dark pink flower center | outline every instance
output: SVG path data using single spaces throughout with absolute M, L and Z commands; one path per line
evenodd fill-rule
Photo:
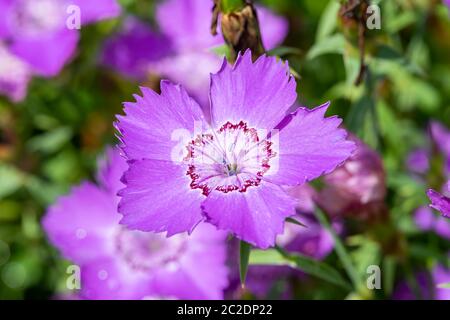
M 190 186 L 193 189 L 202 189 L 203 194 L 206 196 L 214 190 L 220 191 L 226 193 L 235 191 L 244 192 L 250 187 L 259 185 L 264 174 L 269 170 L 270 166 L 269 161 L 277 155 L 272 149 L 272 142 L 265 139 L 261 139 L 258 132 L 255 128 L 249 128 L 244 121 L 240 121 L 239 123 L 235 124 L 228 122 L 218 129 L 210 132 L 199 135 L 187 145 L 187 149 L 188 153 L 184 160 L 188 163 L 188 169 L 187 173 L 192 179 Z
M 176 235 L 168 239 L 164 234 L 156 233 L 144 232 L 129 230 L 122 228 L 117 232 L 115 239 L 115 248 L 118 255 L 132 270 L 147 272 L 155 268 L 168 267 L 171 263 L 175 267 L 181 255 L 185 250 L 186 240 L 184 234 Z

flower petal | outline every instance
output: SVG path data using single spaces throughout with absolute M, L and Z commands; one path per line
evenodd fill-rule
M 35 72 L 44 77 L 51 77 L 57 75 L 68 61 L 73 55 L 75 51 L 79 36 L 78 31 L 74 30 L 62 29 L 62 30 L 40 38 L 32 37 L 16 39 L 16 41 L 11 44 L 11 51 L 29 64 Z
M 149 89 L 142 87 L 143 97 L 135 95 L 136 103 L 124 103 L 126 116 L 118 116 L 117 128 L 121 134 L 122 148 L 129 160 L 152 159 L 156 160 L 177 161 L 181 161 L 185 155 L 184 152 L 187 141 L 192 138 L 192 134 L 196 129 L 201 130 L 204 122 L 204 117 L 199 105 L 194 100 L 190 98 L 186 92 L 181 86 L 173 84 L 167 81 L 161 81 L 161 96 Z
M 239 56 L 234 66 L 227 65 L 226 60 L 218 73 L 211 76 L 211 107 L 213 123 L 218 127 L 229 121 L 235 124 L 242 120 L 246 121 L 251 128 L 271 130 L 283 119 L 287 111 L 294 103 L 296 99 L 296 82 L 290 74 L 288 65 L 274 57 L 261 56 L 256 62 L 252 63 L 251 51 L 247 50 L 243 56 Z
M 13 1 L 11 0 L 0 0 L 0 11 L 2 15 L 2 19 L 0 19 L 0 39 L 2 39 L 10 35 L 11 31 L 9 25 L 9 19 L 6 17 L 10 17 L 11 13 L 10 10 L 12 9 L 13 5 Z
M 442 213 L 444 217 L 450 217 L 450 198 L 448 198 L 441 194 L 431 189 L 430 188 L 427 194 L 431 202 L 430 207 L 434 208 Z
M 171 43 L 167 38 L 154 32 L 149 26 L 135 18 L 127 18 L 121 31 L 113 37 L 107 40 L 103 48 L 102 59 L 103 64 L 114 69 L 128 77 L 133 79 L 142 80 L 146 78 L 148 74 L 150 64 L 158 61 L 171 52 Z
M 50 207 L 42 222 L 44 228 L 51 242 L 62 252 L 63 256 L 77 263 L 84 263 L 97 257 L 108 250 L 107 235 L 109 231 L 115 229 L 120 218 L 120 215 L 116 213 L 117 211 L 109 193 L 105 192 L 94 185 L 90 183 L 85 183 L 73 189 L 71 193 L 67 196 L 60 198 L 57 203 Z
M 109 192 L 115 197 L 119 190 L 123 189 L 124 185 L 121 181 L 121 178 L 126 170 L 128 169 L 128 165 L 124 157 L 120 153 L 119 148 L 107 148 L 103 157 L 99 162 L 99 167 L 97 179 L 102 187 Z
M 273 158 L 271 162 L 271 168 L 264 176 L 264 178 L 277 184 L 290 185 L 298 185 L 316 178 L 332 171 L 349 157 L 355 149 L 355 144 L 346 139 L 347 134 L 345 130 L 338 128 L 341 122 L 341 119 L 334 117 L 325 118 L 324 115 L 330 103 L 328 103 L 320 107 L 310 110 L 304 108 L 300 108 L 284 120 L 271 138 L 278 156 Z
M 220 69 L 222 60 L 214 54 L 208 52 L 196 51 L 187 52 L 168 57 L 150 65 L 150 70 L 158 73 L 165 77 L 166 77 L 177 83 L 182 83 L 188 92 L 196 98 L 196 99 L 201 105 L 205 113 L 209 113 L 209 94 L 210 74 Z
M 205 0 L 166 0 L 157 6 L 156 14 L 156 18 L 162 32 L 170 38 L 175 44 L 179 50 L 196 49 L 206 49 L 213 46 L 218 45 L 223 43 L 223 38 L 220 36 L 212 36 L 210 30 L 213 3 Z
M 212 225 L 205 223 L 201 223 L 195 230 L 187 240 L 185 253 L 180 258 L 177 269 L 166 268 L 158 273 L 153 280 L 153 290 L 164 296 L 173 296 L 183 299 L 223 299 L 223 291 L 228 284 L 226 260 L 226 248 L 225 243 L 226 237 L 226 233 L 219 231 Z
M 80 12 L 81 22 L 83 25 L 101 20 L 108 19 L 116 17 L 120 14 L 121 10 L 120 6 L 116 0 L 94 0 L 96 1 L 88 0 L 70 0 L 70 4 L 76 5 L 80 8 Z
M 200 207 L 201 202 L 204 198 L 198 190 L 192 190 L 189 185 L 190 180 L 186 173 L 187 169 L 183 166 L 167 161 L 145 159 L 131 162 L 129 170 L 124 175 L 123 180 L 127 187 L 118 193 L 122 198 L 119 204 L 119 211 L 124 216 L 120 223 L 130 228 L 145 231 L 163 232 L 167 231 L 168 236 L 186 231 L 190 233 L 203 218 Z
M 288 33 L 289 25 L 287 19 L 281 16 L 277 15 L 270 10 L 266 8 L 261 6 L 257 6 L 257 11 L 258 19 L 260 24 L 261 34 L 264 46 L 267 50 L 271 50 L 278 46 L 283 42 L 286 37 Z
M 282 233 L 285 218 L 294 215 L 296 202 L 291 198 L 278 186 L 268 183 L 262 183 L 260 186 L 248 188 L 246 192 L 235 192 L 223 193 L 219 191 L 213 191 L 203 203 L 202 207 L 209 222 L 215 225 L 220 229 L 233 232 L 238 238 L 261 248 L 267 248 L 274 245 L 276 236 Z
M 3 94 L 9 97 L 12 101 L 19 102 L 25 98 L 27 91 L 28 84 L 31 78 L 32 73 L 28 65 L 18 57 L 14 55 L 4 46 L 0 44 L 0 94 Z
M 154 294 L 150 287 L 150 274 L 146 274 L 141 272 L 133 272 L 127 268 L 123 268 L 120 264 L 119 260 L 112 256 L 97 259 L 82 266 L 81 279 L 82 282 L 81 295 L 84 299 L 99 300 L 137 300 L 149 295 Z

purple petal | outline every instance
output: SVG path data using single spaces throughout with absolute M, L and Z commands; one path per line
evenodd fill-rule
M 186 174 L 187 170 L 184 166 L 178 165 L 171 162 L 146 159 L 132 162 L 129 169 L 124 175 L 125 188 L 119 194 L 122 198 L 119 205 L 119 212 L 124 215 L 121 223 L 132 229 L 159 232 L 167 231 L 168 236 L 186 231 L 190 233 L 203 218 L 200 207 L 201 202 L 204 198 L 199 191 L 190 189 L 190 179 Z
M 141 88 L 143 95 L 142 97 L 135 95 L 136 103 L 124 103 L 126 116 L 118 116 L 118 120 L 117 129 L 119 130 L 123 144 L 123 150 L 129 160 L 138 159 L 175 160 L 174 157 L 183 158 L 185 149 L 181 147 L 179 154 L 174 155 L 177 146 L 185 146 L 186 139 L 192 139 L 191 135 L 197 125 L 201 131 L 204 118 L 199 105 L 194 100 L 189 97 L 184 89 L 167 81 L 161 81 L 161 96 L 147 88 Z
M 206 113 L 209 113 L 209 94 L 210 74 L 219 70 L 221 66 L 222 59 L 211 53 L 199 51 L 191 51 L 168 57 L 150 65 L 150 70 L 170 79 L 175 82 L 183 84 L 187 91 L 195 97 L 200 103 Z
M 431 230 L 434 228 L 436 220 L 436 216 L 429 207 L 424 206 L 417 209 L 414 214 L 414 220 L 419 229 L 424 230 Z
M 291 185 L 297 185 L 316 178 L 332 171 L 349 157 L 355 149 L 355 143 L 346 139 L 347 134 L 345 130 L 338 128 L 341 122 L 340 118 L 334 117 L 325 118 L 324 115 L 329 105 L 329 102 L 320 107 L 310 110 L 301 108 L 289 117 L 289 121 L 284 120 L 279 132 L 272 137 L 273 142 L 279 147 L 275 149 L 278 155 L 274 160 L 278 160 L 278 165 L 272 166 L 265 176 L 267 180 L 272 181 L 278 184 Z
M 288 223 L 285 226 L 283 234 L 277 237 L 277 244 L 290 252 L 297 252 L 320 260 L 325 258 L 330 253 L 331 253 L 334 247 L 334 241 L 331 234 L 318 223 L 317 220 L 309 215 L 301 215 L 297 219 L 307 226 L 306 228 L 294 224 Z M 336 224 L 336 228 L 340 228 L 340 225 Z
M 429 168 L 429 154 L 428 150 L 421 148 L 422 149 L 417 149 L 413 151 L 408 155 L 407 162 L 408 169 L 413 172 L 419 173 L 423 174 L 427 172 Z
M 431 202 L 430 207 L 434 208 L 442 213 L 444 217 L 450 217 L 450 199 L 439 193 L 431 189 L 430 188 L 427 194 Z
M 171 52 L 171 43 L 167 38 L 152 31 L 149 26 L 135 18 L 129 18 L 124 22 L 123 30 L 113 37 L 107 40 L 104 46 L 102 54 L 102 63 L 114 69 L 128 77 L 139 80 L 143 80 L 148 76 L 150 64 L 158 61 Z
M 136 300 L 155 293 L 151 290 L 150 281 L 150 274 L 139 272 L 132 272 L 128 269 L 121 266 L 118 259 L 111 255 L 111 256 L 98 259 L 82 266 L 81 278 L 82 284 L 81 297 L 85 299 L 96 300 Z
M 450 269 L 447 268 L 442 265 L 437 265 L 432 271 L 433 285 L 434 283 L 435 289 L 435 297 L 433 297 L 437 300 L 450 300 L 450 289 L 446 288 L 440 288 L 439 285 L 447 284 L 450 283 Z
M 115 229 L 120 218 L 120 215 L 116 213 L 116 209 L 113 201 L 111 201 L 111 195 L 90 183 L 84 183 L 78 187 L 74 188 L 69 195 L 61 198 L 52 206 L 48 210 L 46 215 L 43 220 L 43 226 L 52 244 L 58 248 L 66 258 L 70 259 L 77 263 L 84 263 L 100 256 L 108 251 L 107 236 L 110 231 Z
M 0 10 L 2 17 L 0 20 L 0 39 L 2 39 L 10 35 L 11 31 L 10 29 L 8 17 L 10 17 L 11 13 L 10 9 L 11 10 L 13 6 L 13 1 L 15 0 L 0 0 Z
M 13 102 L 19 102 L 25 98 L 27 91 L 28 84 L 31 78 L 31 70 L 27 64 L 19 58 L 14 55 L 4 46 L 0 44 L 0 94 L 3 94 L 9 97 Z
M 111 193 L 111 195 L 116 196 L 117 192 L 126 186 L 121 182 L 121 178 L 124 172 L 128 169 L 128 165 L 124 157 L 120 153 L 119 149 L 115 148 L 107 148 L 105 154 L 99 163 L 98 180 L 100 184 L 103 188 Z
M 436 222 L 434 227 L 436 234 L 437 234 L 441 237 L 450 240 L 450 220 L 447 218 L 440 216 L 439 215 L 436 219 Z
M 243 56 L 239 56 L 234 66 L 230 66 L 225 60 L 221 69 L 218 73 L 211 76 L 211 108 L 213 121 L 216 126 L 220 126 L 229 121 L 235 124 L 244 119 L 252 128 L 272 130 L 283 118 L 288 109 L 294 104 L 296 97 L 296 82 L 290 74 L 288 65 L 274 57 L 261 56 L 256 62 L 252 63 L 251 53 L 248 49 Z
M 62 30 L 39 38 L 33 37 L 17 39 L 11 46 L 11 51 L 28 63 L 33 69 L 38 74 L 45 77 L 49 77 L 57 75 L 68 61 L 73 55 L 75 51 L 79 36 L 77 30 L 62 29 Z
M 258 19 L 260 24 L 262 40 L 265 47 L 268 50 L 274 49 L 282 43 L 286 37 L 288 33 L 289 27 L 288 21 L 283 17 L 275 14 L 270 10 L 266 8 L 261 6 L 257 6 L 257 11 Z
M 437 122 L 432 122 L 430 127 L 431 129 L 431 134 L 434 141 L 436 145 L 440 151 L 445 157 L 447 161 L 447 170 L 450 171 L 450 131 L 444 127 L 444 126 Z
M 202 207 L 208 218 L 209 222 L 215 225 L 220 229 L 233 232 L 238 238 L 261 248 L 267 248 L 274 245 L 276 236 L 282 233 L 285 218 L 295 214 L 295 201 L 290 197 L 279 187 L 275 185 L 267 183 L 263 183 L 257 187 L 250 188 L 245 192 L 235 192 L 225 193 L 218 191 L 213 191 L 203 203 Z
M 210 27 L 212 15 L 212 9 L 213 3 L 208 0 L 167 0 L 157 6 L 156 14 L 156 18 L 161 30 L 165 35 L 169 36 L 179 50 L 186 50 L 193 49 L 197 50 L 206 49 L 213 46 L 218 45 L 223 43 L 223 38 L 220 36 L 213 37 L 210 32 Z
M 223 291 L 228 283 L 227 275 L 228 271 L 225 264 L 226 256 L 226 248 L 224 244 L 226 236 L 226 234 L 215 229 L 217 228 L 205 223 L 201 223 L 187 240 L 186 245 L 186 249 L 178 264 L 178 268 L 168 268 L 160 271 L 153 281 L 153 290 L 165 296 L 173 296 L 183 299 L 223 299 Z
M 114 18 L 120 15 L 121 11 L 121 7 L 116 0 L 94 0 L 96 1 L 88 0 L 70 0 L 69 4 L 77 5 L 80 9 L 81 22 L 83 25 L 102 20 L 107 19 Z

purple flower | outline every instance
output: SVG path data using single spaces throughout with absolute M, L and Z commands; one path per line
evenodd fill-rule
M 84 299 L 141 299 L 148 296 L 173 297 L 184 299 L 220 299 L 227 284 L 227 271 L 225 265 L 225 235 L 208 224 L 199 225 L 193 235 L 179 234 L 169 239 L 163 235 L 129 230 L 119 224 L 120 216 L 117 212 L 117 191 L 124 186 L 119 180 L 123 172 L 127 167 L 125 160 L 115 151 L 109 150 L 98 175 L 98 185 L 86 181 L 73 189 L 69 195 L 60 198 L 48 211 L 43 221 L 44 228 L 52 244 L 60 250 L 63 256 L 81 266 L 81 277 L 82 285 L 80 297 Z
M 439 150 L 443 155 L 446 161 L 445 165 L 446 174 L 450 174 L 450 131 L 444 127 L 444 126 L 437 122 L 432 122 L 430 126 L 431 134 L 434 142 Z
M 431 202 L 431 203 L 430 207 L 434 208 L 442 213 L 444 217 L 450 217 L 450 198 L 442 194 L 431 189 L 430 188 L 427 194 Z M 446 186 L 446 192 L 450 194 L 450 181 L 449 181 Z
M 81 24 L 86 24 L 100 20 L 117 16 L 121 10 L 115 0 L 0 0 L 0 10 L 2 17 L 0 24 L 0 41 L 8 43 L 10 51 L 19 59 L 27 63 L 32 71 L 39 76 L 50 77 L 59 73 L 67 61 L 73 57 L 79 37 L 79 31 L 68 27 L 72 21 L 73 8 L 79 8 Z M 19 82 L 20 75 L 15 81 Z
M 430 208 L 426 206 L 422 206 L 416 210 L 414 216 L 414 220 L 417 226 L 421 230 L 428 231 L 432 231 L 442 237 L 450 240 L 450 221 L 447 219 L 434 213 Z
M 198 223 L 205 220 L 221 229 L 233 232 L 238 238 L 262 248 L 273 246 L 277 234 L 282 234 L 285 217 L 294 215 L 296 202 L 285 192 L 284 186 L 300 185 L 331 171 L 353 153 L 354 143 L 345 140 L 346 132 L 338 127 L 342 121 L 336 117 L 324 118 L 328 103 L 313 110 L 300 108 L 286 119 L 286 111 L 294 104 L 296 97 L 296 85 L 287 65 L 273 57 L 262 56 L 253 64 L 251 57 L 251 51 L 247 51 L 243 56 L 239 56 L 234 67 L 225 62 L 220 71 L 212 76 L 210 89 L 212 124 L 207 123 L 198 104 L 179 86 L 166 81 L 161 81 L 161 96 L 146 88 L 142 88 L 143 97 L 135 95 L 136 103 L 125 103 L 125 116 L 118 116 L 117 127 L 121 135 L 123 151 L 130 162 L 130 168 L 122 177 L 127 187 L 120 192 L 119 212 L 124 215 L 121 223 L 133 229 L 158 232 L 167 231 L 168 236 L 185 231 L 191 232 Z M 281 122 L 280 130 L 272 130 Z
M 409 170 L 415 173 L 424 174 L 429 171 L 429 152 L 427 149 L 423 148 L 419 148 L 415 150 L 414 150 L 408 155 L 407 162 L 407 166 Z
M 408 283 L 402 282 L 398 285 L 393 295 L 393 298 L 399 300 L 414 300 L 421 299 L 432 300 L 430 299 L 439 300 L 450 300 L 450 289 L 441 287 L 439 286 L 450 282 L 450 270 L 441 265 L 436 265 L 432 270 L 430 276 L 423 272 L 416 274 L 416 280 L 418 287 L 416 293 L 414 290 Z
M 329 214 L 338 216 L 343 215 L 353 215 L 362 218 L 366 218 L 379 215 L 385 211 L 384 200 L 386 193 L 385 173 L 382 161 L 379 155 L 356 137 L 352 136 L 349 138 L 356 143 L 357 148 L 355 153 L 339 168 L 324 178 L 325 186 L 316 199 Z
M 104 64 L 132 78 L 139 80 L 144 80 L 149 73 L 155 73 L 176 83 L 181 83 L 203 106 L 207 106 L 209 102 L 208 92 L 210 72 L 215 72 L 220 68 L 221 60 L 211 49 L 224 44 L 222 36 L 212 36 L 210 30 L 212 4 L 210 0 L 167 0 L 158 5 L 156 11 L 156 19 L 160 32 L 156 32 L 150 27 L 134 18 L 128 18 L 122 31 L 105 43 L 102 60 Z M 284 40 L 288 30 L 288 21 L 259 6 L 258 12 L 261 23 L 263 40 L 269 50 L 274 48 Z
M 0 42 L 0 94 L 7 95 L 12 101 L 16 102 L 22 100 L 26 94 L 28 83 L 31 77 L 31 71 L 28 65 L 22 60 L 11 53 L 8 48 Z

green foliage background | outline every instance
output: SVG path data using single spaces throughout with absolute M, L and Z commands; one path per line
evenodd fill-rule
M 437 261 L 448 265 L 449 242 L 432 233 L 418 232 L 411 219 L 414 209 L 428 203 L 425 192 L 429 185 L 438 189 L 443 179 L 439 158 L 435 159 L 426 185 L 418 183 L 405 169 L 405 157 L 414 147 L 429 145 L 427 130 L 430 119 L 438 120 L 450 127 L 450 26 L 449 10 L 438 0 L 387 0 L 373 1 L 381 6 L 382 30 L 369 30 L 367 37 L 367 61 L 369 68 L 369 80 L 357 87 L 353 85 L 359 67 L 355 31 L 337 20 L 338 0 L 266 0 L 261 2 L 289 19 L 290 31 L 284 46 L 272 52 L 289 60 L 291 68 L 302 77 L 298 82 L 299 101 L 306 106 L 316 106 L 328 100 L 332 101 L 330 112 L 343 116 L 346 126 L 382 155 L 387 172 L 389 193 L 386 201 L 390 210 L 390 220 L 382 225 L 359 225 L 356 232 L 343 239 L 341 254 L 338 249 L 325 262 L 334 269 L 306 281 L 296 292 L 297 298 L 390 298 L 395 282 L 405 278 L 414 283 L 413 270 L 431 268 Z M 81 180 L 94 177 L 96 159 L 107 145 L 115 142 L 112 123 L 116 114 L 121 112 L 121 103 L 131 99 L 138 85 L 98 65 L 97 56 L 104 40 L 120 26 L 121 18 L 84 28 L 76 57 L 57 78 L 49 79 L 33 79 L 25 102 L 15 105 L 0 96 L 0 299 L 50 298 L 64 291 L 67 265 L 49 245 L 40 226 L 40 220 L 47 206 Z M 353 266 L 354 277 L 361 280 L 368 264 L 377 264 L 383 267 L 383 290 L 367 292 L 356 288 L 345 290 L 321 277 L 334 272 L 346 280 L 353 278 L 345 264 L 346 257 Z M 154 1 L 122 0 L 125 10 L 149 22 L 153 21 Z M 305 268 L 312 267 L 274 251 L 270 253 L 254 252 L 253 261 L 288 263 Z

